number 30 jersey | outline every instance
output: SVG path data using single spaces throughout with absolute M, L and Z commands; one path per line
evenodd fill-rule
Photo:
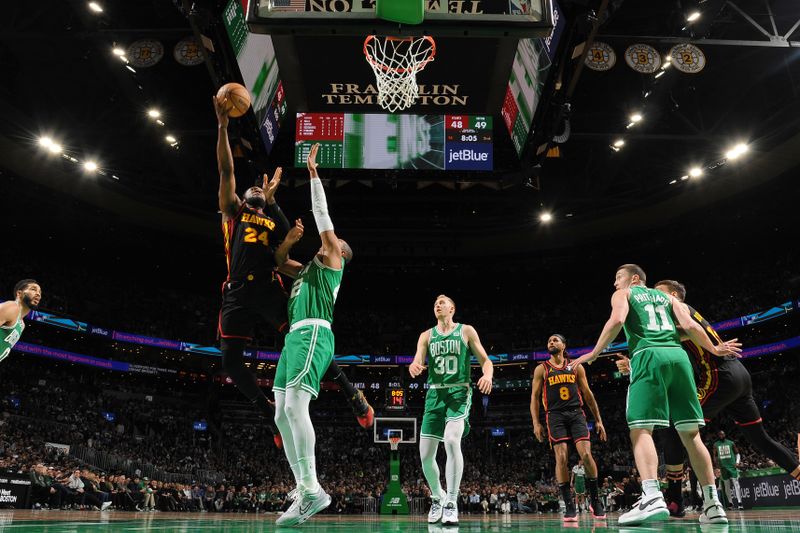
M 428 382 L 432 387 L 437 388 L 469 384 L 471 380 L 471 353 L 468 345 L 463 338 L 463 324 L 457 324 L 453 331 L 445 335 L 439 333 L 437 327 L 431 328 L 428 344 Z
M 571 367 L 569 359 L 565 359 L 563 364 L 560 368 L 554 365 L 549 361 L 542 363 L 544 370 L 544 386 L 542 396 L 542 401 L 547 412 L 577 408 L 582 407 L 583 403 L 579 388 L 577 384 L 577 376 L 576 369 Z

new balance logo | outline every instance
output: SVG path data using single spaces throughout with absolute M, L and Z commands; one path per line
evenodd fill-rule
M 391 499 L 390 497 L 389 505 L 399 505 L 400 501 L 400 498 L 398 497 L 392 497 Z

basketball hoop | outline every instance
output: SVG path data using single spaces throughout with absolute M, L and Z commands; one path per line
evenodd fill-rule
M 396 436 L 391 436 L 388 438 L 390 445 L 390 447 L 392 451 L 397 451 L 401 438 L 402 437 Z
M 414 37 L 383 37 L 371 35 L 364 40 L 364 53 L 376 77 L 379 105 L 390 113 L 409 108 L 418 99 L 418 87 L 416 81 L 416 74 L 435 58 L 436 46 L 434 39 L 430 36 Z

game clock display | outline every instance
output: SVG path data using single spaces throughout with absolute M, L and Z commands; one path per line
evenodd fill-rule
M 317 160 L 319 166 L 327 168 L 385 169 L 493 170 L 492 117 L 469 115 L 411 115 L 320 113 L 299 113 L 297 117 L 295 164 L 302 168 L 313 143 L 321 143 Z
M 393 387 L 386 390 L 386 410 L 405 410 L 405 393 L 404 389 L 400 388 Z

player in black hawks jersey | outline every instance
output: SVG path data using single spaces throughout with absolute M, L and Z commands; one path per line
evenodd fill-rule
M 704 417 L 707 423 L 724 411 L 730 414 L 745 437 L 762 455 L 771 459 L 796 480 L 800 480 L 800 464 L 794 454 L 766 433 L 758 407 L 752 395 L 752 384 L 749 372 L 737 357 L 717 357 L 681 335 L 682 345 L 689 355 L 694 368 L 698 394 Z M 678 433 L 672 426 L 661 431 L 662 444 L 669 486 L 667 492 L 668 508 L 672 516 L 681 517 L 685 515 L 681 487 L 684 474 L 684 453 Z M 654 287 L 684 303 L 687 289 L 682 283 L 672 280 L 661 280 Z M 687 305 L 691 317 L 700 324 L 715 344 L 722 343 L 721 338 L 711 325 L 698 311 Z M 630 359 L 620 355 L 616 365 L 620 371 L 626 374 L 630 372 Z M 693 475 L 692 483 L 696 486 L 696 479 Z
M 596 431 L 603 442 L 607 438 L 597 403 L 589 386 L 583 366 L 572 367 L 566 353 L 566 341 L 562 335 L 554 334 L 548 338 L 548 351 L 551 356 L 549 360 L 537 366 L 533 375 L 531 401 L 530 405 L 535 437 L 542 443 L 544 439 L 544 429 L 540 419 L 540 401 L 544 403 L 546 424 L 550 443 L 555 452 L 556 462 L 556 478 L 566 506 L 564 522 L 577 522 L 577 511 L 570 487 L 570 474 L 568 464 L 568 443 L 572 440 L 584 464 L 590 496 L 590 508 L 593 518 L 605 519 L 604 507 L 598 495 L 597 468 L 591 452 L 590 433 L 583 408 L 584 400 L 589 407 L 595 419 Z
M 228 139 L 227 128 L 229 122 L 224 103 L 215 96 L 213 102 L 218 122 L 218 135 L 216 151 L 220 179 L 219 198 L 228 274 L 222 288 L 223 300 L 218 323 L 218 334 L 223 357 L 221 366 L 241 391 L 266 419 L 273 433 L 276 446 L 282 447 L 281 437 L 274 421 L 274 407 L 257 384 L 255 377 L 245 366 L 243 354 L 246 342 L 251 339 L 255 323 L 260 317 L 281 333 L 287 324 L 287 306 L 288 296 L 277 273 L 274 252 L 280 241 L 290 231 L 290 223 L 274 199 L 281 177 L 282 168 L 277 168 L 272 180 L 265 173 L 262 186 L 249 187 L 242 198 L 237 195 L 233 159 Z M 356 389 L 334 361 L 325 374 L 326 378 L 336 381 L 342 389 L 361 426 L 367 428 L 373 424 L 374 412 L 361 391 Z

